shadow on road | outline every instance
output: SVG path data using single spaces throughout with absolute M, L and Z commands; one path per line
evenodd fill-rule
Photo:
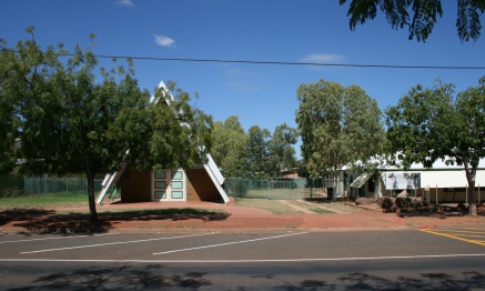
M 414 290 L 485 290 L 485 275 L 479 272 L 463 272 L 457 275 L 452 275 L 445 273 L 418 273 L 414 276 L 399 276 L 395 278 L 391 278 L 360 272 L 349 273 L 335 278 L 322 280 L 316 279 L 308 279 L 297 282 L 292 282 L 284 276 L 272 274 L 240 277 L 234 282 L 229 275 L 226 279 L 219 277 L 210 280 L 211 272 L 184 272 L 176 275 L 170 268 L 157 264 L 144 265 L 128 265 L 108 267 L 89 267 L 77 269 L 70 271 L 58 272 L 36 278 L 28 282 L 17 282 L 15 288 L 5 289 L 12 291 L 61 290 L 146 290 L 183 289 L 198 290 L 202 288 L 209 290 L 281 290 L 294 291 L 299 290 L 303 291 L 324 290 L 391 290 L 395 291 Z M 246 281 L 248 285 L 244 287 Z
M 98 213 L 99 222 L 90 222 L 90 214 L 70 213 L 57 213 L 53 210 L 21 209 L 0 211 L 0 226 L 12 222 L 14 227 L 20 227 L 29 232 L 44 233 L 58 233 L 62 234 L 69 233 L 105 233 L 112 229 L 114 225 L 121 221 L 154 221 L 169 220 L 176 221 L 194 219 L 198 219 L 204 221 L 221 221 L 227 219 L 230 214 L 222 211 L 214 211 L 201 209 L 185 208 L 173 208 L 169 209 L 131 210 L 116 212 L 104 212 Z
M 204 278 L 205 273 L 194 272 L 190 272 L 180 275 L 165 275 L 162 266 L 156 265 L 149 265 L 142 268 L 136 268 L 132 266 L 125 266 L 110 268 L 104 268 L 96 267 L 84 268 L 72 271 L 55 273 L 50 275 L 40 277 L 26 284 L 22 287 L 13 288 L 8 290 L 12 291 L 57 290 L 162 290 L 165 288 L 169 288 L 198 290 L 200 287 L 211 285 L 211 282 Z
M 391 279 L 359 272 L 342 276 L 329 282 L 324 280 L 305 280 L 296 284 L 287 281 L 283 278 L 273 275 L 256 276 L 252 279 L 258 279 L 262 278 L 271 280 L 270 285 L 273 285 L 272 290 L 282 290 L 293 291 L 300 290 L 304 291 L 323 290 L 391 290 L 395 291 L 414 290 L 471 290 L 485 290 L 485 275 L 478 272 L 463 272 L 461 278 L 457 278 L 451 275 L 444 273 L 421 273 L 414 277 L 408 277 L 400 276 L 395 279 Z M 246 290 L 243 286 L 237 290 Z

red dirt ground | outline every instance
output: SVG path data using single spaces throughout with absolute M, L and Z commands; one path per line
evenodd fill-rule
M 88 209 L 72 208 L 33 210 L 16 210 L 0 211 L 0 231 L 51 232 L 59 232 L 63 233 L 145 231 L 155 232 L 200 230 L 215 231 L 244 231 L 267 230 L 303 230 L 372 229 L 421 228 L 474 227 L 485 227 L 485 216 L 471 217 L 470 216 L 441 218 L 437 216 L 399 216 L 395 213 L 384 213 L 370 210 L 351 213 L 314 215 L 306 214 L 291 214 L 277 215 L 265 210 L 235 206 L 233 203 L 225 204 L 202 202 L 176 202 L 170 203 L 149 202 L 145 203 L 110 203 L 97 206 L 101 222 L 96 224 L 90 223 L 87 215 L 74 215 L 65 213 L 84 211 Z M 224 210 L 228 215 L 218 214 L 196 215 L 166 215 L 150 214 L 133 216 L 119 215 L 112 213 L 120 210 L 169 209 L 171 208 L 194 208 L 212 210 Z

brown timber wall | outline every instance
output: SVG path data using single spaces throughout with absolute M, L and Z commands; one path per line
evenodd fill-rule
M 213 183 L 211 179 L 205 169 L 192 169 L 186 171 L 187 175 L 187 201 L 215 201 L 220 200 L 220 196 L 217 189 Z
M 121 184 L 121 202 L 147 202 L 151 201 L 151 181 L 150 172 L 141 172 L 129 170 L 128 171 Z

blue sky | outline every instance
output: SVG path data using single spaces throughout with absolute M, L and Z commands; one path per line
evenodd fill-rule
M 30 0 L 0 1 L 0 37 L 12 45 L 17 41 L 29 37 L 24 31 L 27 26 L 35 26 L 35 39 L 43 46 L 62 42 L 71 51 L 76 43 L 87 48 L 91 31 L 97 35 L 95 53 L 101 55 L 112 55 L 144 57 L 267 61 L 419 66 L 485 66 L 485 34 L 476 42 L 461 43 L 456 32 L 456 2 L 444 0 L 444 14 L 426 43 L 408 40 L 407 30 L 392 30 L 381 12 L 375 20 L 358 27 L 354 33 L 348 29 L 347 6 L 338 6 L 338 0 L 243 0 L 159 0 L 54 0 L 48 1 Z M 213 116 L 215 121 L 222 121 L 231 115 L 237 115 L 245 130 L 254 125 L 271 130 L 283 123 L 296 127 L 294 114 L 298 106 L 296 91 L 300 84 L 314 82 L 323 79 L 340 83 L 346 86 L 353 84 L 361 86 L 371 97 L 377 99 L 380 109 L 397 104 L 400 97 L 418 82 L 430 87 L 436 78 L 456 84 L 458 91 L 477 85 L 480 77 L 485 76 L 485 70 L 436 70 L 319 67 L 135 60 L 136 76 L 141 87 L 152 91 L 160 80 L 177 82 L 180 88 L 190 93 L 198 92 L 200 97 L 194 105 Z

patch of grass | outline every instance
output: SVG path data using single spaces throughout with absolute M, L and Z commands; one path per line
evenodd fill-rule
M 314 206 L 303 202 L 297 201 L 291 201 L 291 203 L 303 208 L 307 209 L 313 212 L 320 214 L 333 214 L 334 212 L 320 208 Z
M 68 193 L 64 192 L 56 193 L 35 194 L 25 195 L 10 197 L 4 197 L 0 198 L 0 209 L 23 208 L 41 208 L 64 207 L 79 207 L 88 206 L 88 196 L 86 192 L 79 193 L 79 192 Z
M 310 208 L 310 210 L 316 213 L 321 214 L 334 214 L 334 212 L 319 208 Z
M 344 212 L 350 212 L 348 213 L 354 212 L 358 212 L 365 211 L 365 210 L 355 207 L 348 206 L 344 204 L 346 202 L 339 202 L 341 201 L 336 202 L 322 201 L 314 200 L 316 201 L 308 201 L 308 202 L 317 204 L 321 204 L 323 206 L 327 208 L 336 210 Z
M 248 190 L 246 194 L 240 199 L 261 199 L 278 200 L 297 199 L 301 199 L 305 196 L 301 189 L 269 189 L 254 189 Z
M 302 213 L 276 200 L 268 200 L 260 199 L 262 200 L 252 199 L 244 199 L 236 198 L 235 201 L 237 206 L 243 207 L 254 208 L 262 209 L 270 211 L 275 214 L 295 214 Z

